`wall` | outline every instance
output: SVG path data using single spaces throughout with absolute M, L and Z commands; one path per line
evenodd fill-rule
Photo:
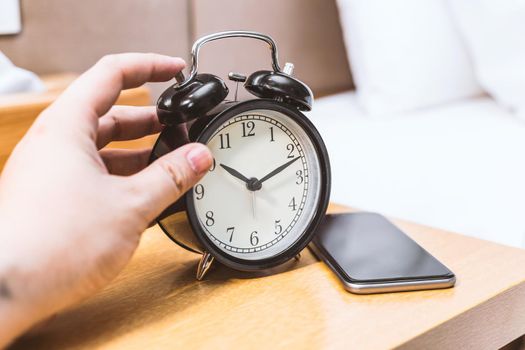
M 191 33 L 194 38 L 218 31 L 233 29 L 255 30 L 268 34 L 274 38 L 279 49 L 281 66 L 286 62 L 294 62 L 296 76 L 307 83 L 317 94 L 326 94 L 348 89 L 353 86 L 343 44 L 336 5 L 333 0 L 219 0 L 191 0 L 192 22 Z M 203 52 L 203 68 L 226 74 L 230 71 L 238 71 L 242 73 L 248 73 L 258 69 L 270 67 L 269 51 L 265 44 L 244 39 L 231 39 L 227 42 L 212 45 Z
M 0 49 L 18 65 L 41 74 L 65 71 L 82 72 L 105 54 L 129 51 L 155 52 L 180 56 L 187 59 L 192 42 L 203 34 L 230 29 L 254 29 L 272 35 L 277 42 L 281 55 L 281 64 L 289 60 L 295 64 L 297 76 L 309 84 L 318 95 L 351 88 L 351 80 L 341 36 L 335 4 L 333 0 L 169 0 L 92 0 L 86 1 L 64 0 L 22 0 L 23 32 L 13 36 L 0 36 Z M 237 71 L 248 74 L 253 70 L 269 67 L 269 55 L 266 46 L 257 43 L 237 42 L 233 41 L 208 46 L 203 51 L 203 69 L 223 76 L 230 71 Z M 161 92 L 165 85 L 156 86 L 153 96 Z
M 186 0 L 91 0 L 87 1 L 65 0 L 49 0 L 41 1 L 23 0 L 22 4 L 23 30 L 21 34 L 7 37 L 0 37 L 0 49 L 18 65 L 41 74 L 62 71 L 82 71 L 89 67 L 99 58 L 105 54 L 128 51 L 153 51 L 166 54 L 179 55 L 188 53 L 188 8 Z

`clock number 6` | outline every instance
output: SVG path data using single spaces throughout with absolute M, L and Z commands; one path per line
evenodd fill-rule
M 257 235 L 258 233 L 257 231 L 253 231 L 250 236 L 250 242 L 252 246 L 256 246 L 259 242 L 259 239 Z
M 214 215 L 213 211 L 210 211 L 206 212 L 206 226 L 213 226 L 215 222 L 213 215 Z

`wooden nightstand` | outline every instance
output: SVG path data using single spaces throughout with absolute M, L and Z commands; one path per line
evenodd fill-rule
M 330 270 L 306 249 L 300 261 L 292 261 L 272 271 L 257 273 L 245 273 L 231 270 L 217 264 L 202 281 L 195 281 L 195 269 L 199 256 L 186 251 L 172 243 L 157 226 L 145 231 L 138 249 L 131 262 L 113 283 L 88 301 L 56 317 L 37 333 L 20 339 L 12 349 L 32 348 L 45 349 L 194 349 L 314 349 L 321 348 L 384 349 L 398 347 L 409 349 L 498 349 L 525 333 L 525 251 L 481 240 L 401 221 L 393 220 L 397 225 L 455 272 L 459 281 L 453 289 L 373 295 L 354 295 L 347 292 Z M 351 211 L 344 207 L 332 205 L 329 212 Z M 181 214 L 180 229 L 190 229 Z

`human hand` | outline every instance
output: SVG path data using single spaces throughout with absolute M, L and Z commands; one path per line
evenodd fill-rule
M 166 155 L 147 166 L 150 150 L 129 150 L 101 149 L 112 140 L 128 140 L 159 132 L 161 128 L 153 107 L 113 106 L 121 90 L 138 86 L 148 81 L 167 81 L 185 66 L 181 59 L 151 54 L 119 54 L 105 57 L 80 77 L 50 106 L 40 115 L 13 152 L 5 167 L 0 180 L 0 325 L 0 348 L 33 324 L 91 295 L 112 280 L 130 259 L 138 244 L 140 235 L 157 216 L 199 180 L 211 166 L 212 158 L 207 148 L 199 144 L 189 144 Z

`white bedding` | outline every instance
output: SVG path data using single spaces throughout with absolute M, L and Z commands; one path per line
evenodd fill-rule
M 488 97 L 466 100 L 452 104 L 377 120 L 369 119 L 358 106 L 353 91 L 316 99 L 313 111 L 308 114 L 324 138 L 331 158 L 333 183 L 331 200 L 365 210 L 377 211 L 389 215 L 517 247 L 525 247 L 525 121 L 517 119 L 498 106 Z

